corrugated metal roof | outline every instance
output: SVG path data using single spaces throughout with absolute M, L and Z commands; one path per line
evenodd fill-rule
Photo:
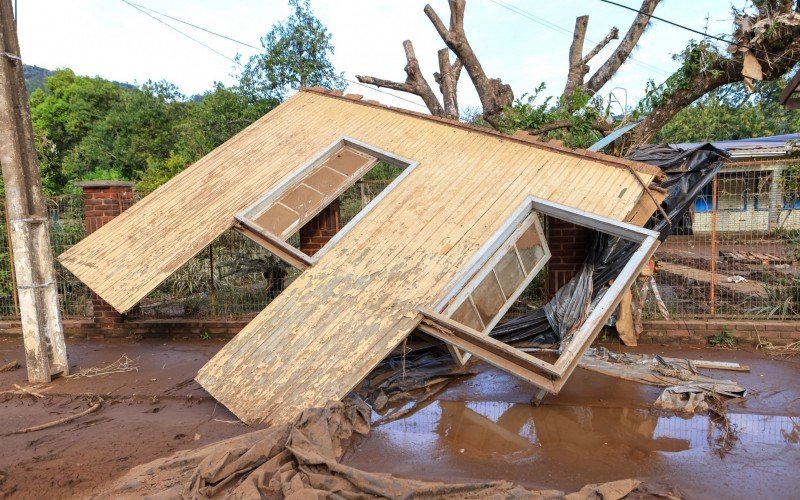
M 798 147 L 795 143 L 800 140 L 800 133 L 780 135 L 724 141 L 714 141 L 710 143 L 716 147 L 727 151 L 734 157 L 740 158 L 745 157 L 776 157 L 785 156 L 797 151 Z M 680 143 L 672 145 L 682 149 L 690 149 L 705 143 L 701 142 L 695 143 Z

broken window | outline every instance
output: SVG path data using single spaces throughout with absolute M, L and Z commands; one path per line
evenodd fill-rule
M 499 248 L 487 252 L 486 261 L 474 272 L 472 277 L 461 290 L 444 308 L 445 315 L 476 330 L 486 332 L 490 331 L 504 315 L 508 309 L 546 263 L 550 255 L 536 212 L 529 212 L 521 223 L 512 219 L 502 231 L 515 228 L 509 236 L 499 242 Z
M 307 269 L 317 260 L 351 228 L 389 191 L 417 164 L 350 138 L 343 138 L 329 147 L 242 212 L 236 215 L 239 225 L 235 228 L 299 269 Z M 380 164 L 407 170 L 390 184 L 311 257 L 287 243 L 288 239 L 316 216 L 332 204 L 338 203 L 339 198 L 357 183 L 371 170 Z
M 463 361 L 461 350 L 474 355 L 537 386 L 544 392 L 557 393 L 576 366 L 584 352 L 594 339 L 621 299 L 623 292 L 629 288 L 643 266 L 653 254 L 658 245 L 658 233 L 530 196 L 511 221 L 511 225 L 521 215 L 525 221 L 520 228 L 513 231 L 502 229 L 474 260 L 478 262 L 470 267 L 454 283 L 448 296 L 432 309 L 421 308 L 420 330 L 446 343 L 457 361 Z M 562 343 L 560 356 L 552 363 L 538 358 L 491 337 L 487 334 L 502 314 L 513 302 L 503 289 L 504 285 L 510 287 L 520 280 L 519 271 L 531 272 L 519 282 L 525 285 L 549 258 L 549 251 L 538 224 L 536 212 L 589 228 L 636 243 L 638 247 L 614 281 L 593 305 L 587 317 L 572 334 L 569 340 Z M 524 255 L 528 255 L 527 265 Z

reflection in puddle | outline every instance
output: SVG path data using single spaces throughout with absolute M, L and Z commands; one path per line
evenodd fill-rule
M 656 455 L 667 456 L 678 452 L 709 453 L 718 428 L 707 416 L 696 416 L 688 419 L 677 416 L 658 416 L 639 409 L 600 408 L 561 406 L 533 406 L 498 402 L 437 401 L 412 416 L 374 429 L 402 448 L 413 448 L 418 453 L 426 449 L 434 456 L 459 455 L 476 459 L 499 458 L 515 461 L 561 458 L 589 453 L 610 454 L 635 460 Z M 730 414 L 729 418 L 737 433 L 737 447 L 751 444 L 772 445 L 797 445 L 800 432 L 800 417 L 768 416 L 748 414 Z

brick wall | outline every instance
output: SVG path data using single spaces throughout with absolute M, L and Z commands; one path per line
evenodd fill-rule
M 546 295 L 548 299 L 552 297 L 556 291 L 568 282 L 580 269 L 588 252 L 589 238 L 591 230 L 553 217 L 547 217 L 547 240 L 552 255 L 547 267 Z
M 83 194 L 86 236 L 91 234 L 110 221 L 132 205 L 133 199 L 132 182 L 112 181 L 88 181 L 75 184 L 83 189 Z M 96 294 L 92 292 L 93 317 L 96 327 L 103 329 L 114 329 L 122 323 L 122 316 Z
M 335 200 L 299 230 L 300 242 L 300 250 L 311 257 L 324 246 L 341 228 L 339 200 Z
M 656 320 L 643 322 L 643 332 L 639 339 L 640 343 L 683 343 L 708 344 L 708 339 L 727 331 L 738 341 L 746 345 L 754 345 L 760 340 L 773 342 L 777 344 L 784 344 L 800 340 L 800 321 L 699 320 Z

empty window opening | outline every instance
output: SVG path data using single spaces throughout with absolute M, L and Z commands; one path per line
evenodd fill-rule
M 381 198 L 384 190 L 398 183 L 402 174 L 416 164 L 351 138 L 343 138 L 332 145 L 311 161 L 301 167 L 237 216 L 237 229 L 297 268 L 305 269 L 311 266 Z
M 249 318 L 261 311 L 274 299 L 299 275 L 299 271 L 238 232 L 230 230 L 225 232 L 206 248 L 201 251 L 144 298 L 126 315 L 134 319 L 179 318 Z

